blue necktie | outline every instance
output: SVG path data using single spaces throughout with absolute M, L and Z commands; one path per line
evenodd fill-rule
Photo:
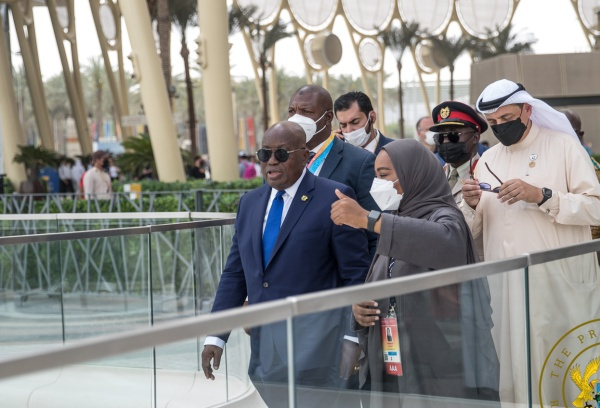
M 263 235 L 263 266 L 266 268 L 272 252 L 278 233 L 280 229 L 283 209 L 283 199 L 282 197 L 286 190 L 282 190 L 278 191 L 272 203 L 267 219 Z

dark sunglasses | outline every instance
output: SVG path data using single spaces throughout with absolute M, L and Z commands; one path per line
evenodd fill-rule
M 282 148 L 276 149 L 275 150 L 262 148 L 257 151 L 256 155 L 259 161 L 266 163 L 270 160 L 273 153 L 275 158 L 279 162 L 286 162 L 289 158 L 290 153 L 299 151 L 306 150 L 306 148 L 302 148 L 289 151 Z
M 446 138 L 452 143 L 457 143 L 459 140 L 461 135 L 464 134 L 469 134 L 473 135 L 475 133 L 464 132 L 460 132 L 450 131 L 452 132 L 448 132 L 438 133 L 434 135 L 434 139 L 436 143 L 440 145 L 444 143 L 444 139 Z
M 499 193 L 500 186 L 492 189 L 491 185 L 487 183 L 480 183 L 480 187 L 482 191 L 487 191 L 495 193 Z M 500 184 L 504 183 L 493 173 L 486 162 L 485 165 L 488 170 L 492 175 L 493 177 L 497 179 Z

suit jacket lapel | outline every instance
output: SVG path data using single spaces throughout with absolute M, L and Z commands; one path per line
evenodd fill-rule
M 307 170 L 304 178 L 300 184 L 285 218 L 283 222 L 272 251 L 271 255 L 271 259 L 275 256 L 277 252 L 307 207 L 310 202 L 313 198 L 311 194 L 309 194 L 314 188 L 315 176 Z M 306 199 L 301 199 L 306 196 Z
M 252 243 L 253 251 L 256 262 L 260 267 L 260 269 L 264 271 L 262 248 L 262 235 L 264 219 L 267 205 L 270 197 L 271 187 L 267 185 L 263 185 L 261 188 L 262 190 L 260 194 L 258 202 L 254 209 L 252 216 Z
M 344 147 L 344 142 L 340 140 L 336 137 L 334 137 L 333 145 L 324 162 L 320 172 L 319 171 L 319 176 L 325 178 L 329 178 L 335 169 L 342 158 L 343 154 L 342 154 Z

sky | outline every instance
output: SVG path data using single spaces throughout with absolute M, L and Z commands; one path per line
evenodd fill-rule
M 534 47 L 535 54 L 589 52 L 590 48 L 570 0 L 520 0 L 513 19 L 513 26 L 524 36 L 531 34 L 538 40 Z M 43 7 L 35 7 L 34 12 L 42 73 L 44 78 L 59 74 L 62 70 L 47 10 Z M 86 64 L 90 58 L 101 56 L 100 49 L 88 2 L 84 1 L 76 1 L 76 18 L 78 49 L 81 64 Z M 333 31 L 341 40 L 343 49 L 341 62 L 330 69 L 330 75 L 351 75 L 356 78 L 359 74 L 359 65 L 353 50 L 349 33 L 342 19 L 338 16 L 335 21 Z M 305 76 L 304 67 L 296 39 L 292 38 L 278 42 L 276 48 L 276 66 L 290 74 Z M 230 52 L 231 74 L 234 79 L 253 78 L 251 63 L 241 35 L 237 34 L 231 37 L 232 48 Z M 180 45 L 180 36 L 174 27 L 171 44 L 173 73 L 175 77 L 183 75 L 183 64 L 179 53 Z M 393 88 L 398 84 L 396 64 L 389 50 L 385 57 L 384 69 L 388 77 L 384 86 Z M 469 79 L 471 59 L 465 54 L 456 63 L 455 79 Z M 417 77 L 412 59 L 407 52 L 403 60 L 402 81 L 415 81 Z M 13 28 L 11 34 L 13 48 L 13 65 L 17 66 L 22 63 L 21 58 L 17 53 L 18 43 Z M 194 40 L 199 32 L 199 28 L 191 28 L 188 34 L 190 50 L 194 51 L 196 47 Z M 124 42 L 123 46 L 125 57 L 131 52 L 126 29 L 123 27 Z M 459 33 L 458 26 L 451 27 L 449 32 L 451 36 Z M 449 78 L 449 73 L 446 68 L 441 75 L 443 80 Z M 193 51 L 190 55 L 193 65 L 198 66 L 195 62 L 196 55 Z M 125 59 L 126 70 L 132 71 L 131 64 Z M 425 80 L 434 80 L 433 76 L 425 76 Z M 590 0 L 597 2 L 600 7 L 600 0 Z

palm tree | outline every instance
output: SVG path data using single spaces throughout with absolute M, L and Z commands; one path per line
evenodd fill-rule
M 415 21 L 400 28 L 394 28 L 392 27 L 387 31 L 382 32 L 379 37 L 385 46 L 391 50 L 397 63 L 398 75 L 399 83 L 398 88 L 399 114 L 399 126 L 400 138 L 404 138 L 403 96 L 401 72 L 402 72 L 402 57 L 406 49 L 414 46 L 418 37 L 419 25 Z
M 235 5 L 229 13 L 229 29 L 230 35 L 237 30 L 247 30 L 250 37 L 255 48 L 255 58 L 261 70 L 261 91 L 263 103 L 262 110 L 263 127 L 265 131 L 268 129 L 269 119 L 267 74 L 267 70 L 271 68 L 271 75 L 276 75 L 274 65 L 274 61 L 269 61 L 268 54 L 279 40 L 292 36 L 295 32 L 288 32 L 286 24 L 280 19 L 268 26 L 262 26 L 254 21 L 260 21 L 260 17 L 253 17 L 257 9 L 251 6 L 241 9 Z
M 170 96 L 172 83 L 171 76 L 170 45 L 171 21 L 171 16 L 169 6 L 169 0 L 146 0 L 151 18 L 152 20 L 156 19 L 157 23 L 157 31 L 159 38 L 159 46 L 162 70 L 165 81 L 165 85 Z
M 181 47 L 180 54 L 184 62 L 185 78 L 188 106 L 189 130 L 190 136 L 192 157 L 196 157 L 197 153 L 196 130 L 196 119 L 194 103 L 193 87 L 190 74 L 189 57 L 189 50 L 187 46 L 187 42 L 186 31 L 189 26 L 197 26 L 197 0 L 170 0 L 171 15 L 173 16 L 173 20 L 180 30 L 181 38 Z
M 519 54 L 533 54 L 533 45 L 538 41 L 532 34 L 528 34 L 524 40 L 518 41 L 519 33 L 514 33 L 512 24 L 508 24 L 505 28 L 501 30 L 497 27 L 495 32 L 490 29 L 486 29 L 488 39 L 474 39 L 469 44 L 469 49 L 472 53 L 474 61 L 477 61 L 493 57 L 498 55 L 510 53 Z
M 445 32 L 444 34 L 438 37 L 434 36 L 430 38 L 435 48 L 440 51 L 443 61 L 450 71 L 450 100 L 454 100 L 454 88 L 453 75 L 455 67 L 455 63 L 458 58 L 469 46 L 469 42 L 466 38 L 461 36 L 454 38 L 448 38 Z
M 95 106 L 93 110 L 95 118 L 97 134 L 98 140 L 104 136 L 103 117 L 103 102 L 104 80 L 104 66 L 101 57 L 92 57 L 89 61 L 89 65 L 85 67 L 85 71 L 87 81 L 91 82 L 91 86 L 93 90 L 94 98 L 94 103 L 90 106 Z

